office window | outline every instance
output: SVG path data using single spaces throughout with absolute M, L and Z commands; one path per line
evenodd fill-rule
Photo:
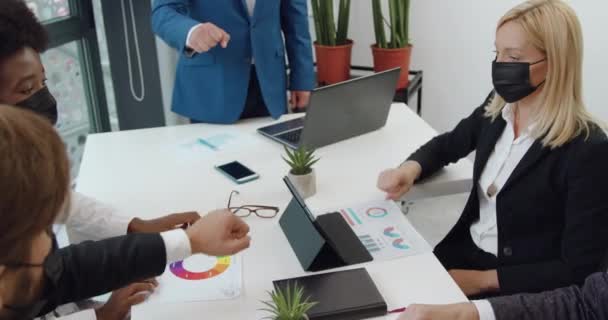
M 68 0 L 26 0 L 29 7 L 36 15 L 41 21 L 46 21 L 58 18 L 68 17 L 71 11 L 70 9 L 70 5 Z
M 65 141 L 70 157 L 72 168 L 72 177 L 76 179 L 88 133 L 110 131 L 111 129 L 105 93 L 99 48 L 93 15 L 92 1 L 72 0 L 26 0 L 27 4 L 45 26 L 50 36 L 50 49 L 41 56 L 46 69 L 49 89 L 57 99 L 59 112 L 57 130 Z
M 84 149 L 84 145 L 86 141 L 86 137 L 92 129 L 89 117 L 89 103 L 87 98 L 83 80 L 83 71 L 81 60 L 79 47 L 77 42 L 73 42 L 51 49 L 42 55 L 42 59 L 46 69 L 47 83 L 49 89 L 55 97 L 58 103 L 59 117 L 57 125 L 57 129 L 66 143 L 70 157 L 72 170 L 72 175 L 76 177 Z

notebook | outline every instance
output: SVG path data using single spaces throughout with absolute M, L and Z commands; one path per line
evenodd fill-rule
M 309 320 L 356 320 L 387 315 L 387 304 L 366 269 L 361 268 L 357 269 L 310 276 L 274 281 L 275 289 L 284 289 L 289 284 L 292 288 L 296 283 L 304 289 L 304 298 L 310 297 L 310 302 L 318 302 L 308 313 Z

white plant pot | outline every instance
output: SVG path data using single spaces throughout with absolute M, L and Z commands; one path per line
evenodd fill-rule
M 311 173 L 304 175 L 295 175 L 290 172 L 288 176 L 290 180 L 297 189 L 302 197 L 305 199 L 310 197 L 316 194 L 316 176 L 315 171 L 313 168 Z

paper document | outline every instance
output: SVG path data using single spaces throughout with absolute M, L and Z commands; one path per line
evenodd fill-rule
M 220 300 L 233 299 L 241 295 L 242 283 L 242 258 L 240 255 L 219 257 L 211 257 L 201 254 L 197 254 L 185 260 L 168 265 L 162 276 L 158 278 L 159 286 L 147 301 L 151 303 L 178 302 Z
M 375 260 L 387 260 L 424 253 L 431 252 L 432 248 L 416 230 L 407 219 L 395 202 L 386 200 L 388 201 L 375 201 L 353 206 L 344 207 L 329 212 L 339 212 L 352 229 Z

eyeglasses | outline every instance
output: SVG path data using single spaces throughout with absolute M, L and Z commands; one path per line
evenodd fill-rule
M 229 198 L 227 208 L 234 214 L 239 217 L 245 218 L 251 215 L 252 213 L 261 218 L 269 219 L 276 217 L 280 208 L 272 206 L 256 205 L 231 206 L 232 199 L 234 195 L 238 195 L 241 194 L 237 191 L 232 191 Z

